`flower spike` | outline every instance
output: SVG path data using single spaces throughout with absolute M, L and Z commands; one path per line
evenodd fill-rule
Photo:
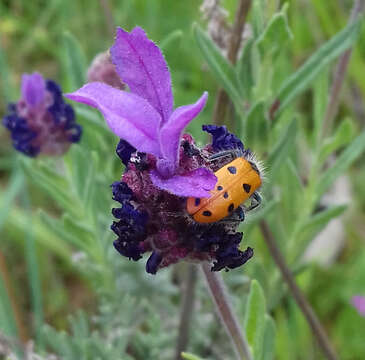
M 201 148 L 196 145 L 192 136 L 183 133 L 185 127 L 204 109 L 208 95 L 205 91 L 195 104 L 180 106 L 174 110 L 170 73 L 161 51 L 146 35 L 142 28 L 136 27 L 130 33 L 118 27 L 115 42 L 111 49 L 111 57 L 122 82 L 128 85 L 130 92 L 124 91 L 99 82 L 89 83 L 73 93 L 65 95 L 69 98 L 96 108 L 102 113 L 108 126 L 120 139 L 116 152 L 125 166 L 125 171 L 120 181 L 113 184 L 113 200 L 120 202 L 120 207 L 112 209 L 112 213 L 116 219 L 111 227 L 118 238 L 114 241 L 114 248 L 122 255 L 134 261 L 141 259 L 145 253 L 150 253 L 146 266 L 146 271 L 151 274 L 156 274 L 160 269 L 183 260 L 198 262 L 207 261 L 212 263 L 212 271 L 228 270 L 241 266 L 252 257 L 253 251 L 250 247 L 245 251 L 239 250 L 243 234 L 236 232 L 239 223 L 244 219 L 243 209 L 239 207 L 230 213 L 229 218 L 207 225 L 196 222 L 186 211 L 186 197 L 192 197 L 198 202 L 203 198 L 209 198 L 218 180 L 214 173 L 217 169 L 217 163 L 209 161 L 209 157 L 223 150 L 245 149 L 239 139 L 222 127 L 208 126 L 203 129 L 212 134 L 213 143 Z
M 71 144 L 79 141 L 81 136 L 82 130 L 81 126 L 75 122 L 75 115 L 72 107 L 64 102 L 60 88 L 53 80 L 45 80 L 41 74 L 37 73 L 31 74 L 23 74 L 22 78 L 21 93 L 21 99 L 15 104 L 8 105 L 8 113 L 3 119 L 3 124 L 11 133 L 12 142 L 15 149 L 30 157 L 34 157 L 40 154 L 52 156 L 61 155 L 67 151 Z

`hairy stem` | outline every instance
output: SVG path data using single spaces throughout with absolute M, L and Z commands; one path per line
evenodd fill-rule
M 241 360 L 251 360 L 253 359 L 246 339 L 243 333 L 240 325 L 233 312 L 232 307 L 225 288 L 223 280 L 220 274 L 211 271 L 209 263 L 203 263 L 202 268 L 209 289 L 218 313 L 234 346 L 237 358 Z
M 260 223 L 260 228 L 266 243 L 274 260 L 280 271 L 284 280 L 287 284 L 291 293 L 293 296 L 297 304 L 303 313 L 318 343 L 327 359 L 332 360 L 337 360 L 338 358 L 334 349 L 331 344 L 325 331 L 312 308 L 296 283 L 294 278 L 285 260 L 283 255 L 278 247 L 274 237 L 266 221 L 262 220 Z
M 323 136 L 329 135 L 331 132 L 334 120 L 335 117 L 338 111 L 340 96 L 341 91 L 353 48 L 348 48 L 340 57 L 338 61 L 337 66 L 334 73 L 334 78 L 331 89 L 330 94 L 330 99 L 326 111 L 324 121 L 323 132 Z M 359 15 L 362 11 L 364 6 L 364 0 L 355 0 L 354 3 L 349 20 L 349 23 L 353 23 L 357 19 Z
M 182 305 L 180 316 L 180 320 L 178 336 L 176 347 L 176 352 L 175 359 L 178 360 L 182 359 L 181 353 L 186 350 L 189 338 L 190 327 L 192 315 L 194 310 L 195 294 L 196 285 L 197 277 L 197 270 L 195 265 L 189 263 L 186 275 L 184 281 Z
M 227 57 L 232 64 L 236 63 L 244 29 L 248 12 L 250 8 L 251 4 L 251 0 L 239 0 L 238 7 L 235 16 L 232 32 L 228 46 L 228 50 Z M 214 106 L 213 119 L 213 124 L 223 124 L 225 116 L 229 103 L 229 97 L 223 89 L 219 89 L 216 97 L 216 101 Z

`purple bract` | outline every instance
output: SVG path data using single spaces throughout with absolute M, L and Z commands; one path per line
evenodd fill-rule
M 80 140 L 82 129 L 80 125 L 76 124 L 74 112 L 71 106 L 63 101 L 62 93 L 60 88 L 53 80 L 46 80 L 38 73 L 24 74 L 22 78 L 21 97 L 19 101 L 15 104 L 9 104 L 8 109 L 8 113 L 3 119 L 3 124 L 11 133 L 12 142 L 15 149 L 33 158 L 39 154 L 50 155 L 61 155 L 68 150 L 71 144 Z
M 142 28 L 136 27 L 129 33 L 118 27 L 115 42 L 110 51 L 113 62 L 122 81 L 129 86 L 130 92 L 123 91 L 100 82 L 89 83 L 73 93 L 65 95 L 71 99 L 95 107 L 102 113 L 110 129 L 117 135 L 139 151 L 153 155 L 156 159 L 155 168 L 151 169 L 151 180 L 156 186 L 173 194 L 181 196 L 189 196 L 208 197 L 210 191 L 216 183 L 216 176 L 204 166 L 187 171 L 179 166 L 179 146 L 182 133 L 184 129 L 200 112 L 204 108 L 207 98 L 206 91 L 195 104 L 187 105 L 173 109 L 173 99 L 170 72 L 161 51 L 146 35 Z

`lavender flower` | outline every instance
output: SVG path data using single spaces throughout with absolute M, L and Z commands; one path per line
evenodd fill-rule
M 195 223 L 186 211 L 186 197 L 209 197 L 217 181 L 214 172 L 230 159 L 213 162 L 208 161 L 209 156 L 222 150 L 244 148 L 240 140 L 228 132 L 225 127 L 205 126 L 204 130 L 212 133 L 213 143 L 201 149 L 197 147 L 192 137 L 187 134 L 182 135 L 183 129 L 203 108 L 207 99 L 207 92 L 194 104 L 179 107 L 173 111 L 173 100 L 170 75 L 167 65 L 159 48 L 149 39 L 141 28 L 136 27 L 129 33 L 118 27 L 116 40 L 111 50 L 111 56 L 121 80 L 129 86 L 130 93 L 116 89 L 103 83 L 97 82 L 88 84 L 66 97 L 91 106 L 100 110 L 112 131 L 121 138 L 116 151 L 126 168 L 121 180 L 112 185 L 113 199 L 121 205 L 111 211 L 116 219 L 111 227 L 118 237 L 114 242 L 114 246 L 120 254 L 136 261 L 142 258 L 142 253 L 151 252 L 145 268 L 148 273 L 155 274 L 157 270 L 184 259 L 190 261 L 213 261 L 212 270 L 231 269 L 242 265 L 254 254 L 250 247 L 244 252 L 238 249 L 243 235 L 235 232 L 237 227 L 244 218 L 243 208 L 238 208 L 230 217 L 209 225 Z
M 357 296 L 353 296 L 351 300 L 352 305 L 353 305 L 361 316 L 365 317 L 365 296 L 355 295 Z
M 64 103 L 60 87 L 53 80 L 46 80 L 38 73 L 34 73 L 30 75 L 24 74 L 22 78 L 21 93 L 21 99 L 16 103 L 9 104 L 8 109 L 8 113 L 3 119 L 3 125 L 11 132 L 11 136 L 14 148 L 28 156 L 34 157 L 39 154 L 50 155 L 60 155 L 67 151 L 71 144 L 80 140 L 82 130 L 80 125 L 75 123 L 75 117 L 73 109 L 69 104 Z

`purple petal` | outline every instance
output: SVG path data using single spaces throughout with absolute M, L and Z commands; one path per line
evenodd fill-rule
M 172 112 L 173 106 L 173 99 L 170 74 L 167 64 L 160 50 L 156 44 L 149 40 L 142 28 L 136 27 L 129 33 L 118 26 L 115 43 L 110 49 L 112 60 L 116 67 L 117 73 L 121 78 L 129 87 L 131 91 L 150 102 L 161 116 L 162 120 L 162 124 L 167 121 Z
M 207 101 L 208 93 L 204 92 L 200 99 L 194 104 L 182 106 L 175 109 L 167 123 L 163 125 L 160 131 L 160 144 L 162 156 L 165 161 L 171 164 L 176 167 L 178 164 L 178 159 L 180 139 L 182 132 L 187 125 L 197 116 L 204 107 Z
M 199 168 L 183 175 L 176 175 L 167 179 L 162 178 L 156 170 L 151 171 L 150 174 L 151 179 L 154 185 L 159 188 L 167 191 L 178 196 L 187 197 L 210 197 L 210 192 L 214 187 L 217 181 L 216 176 L 209 170 L 205 168 Z
M 40 104 L 44 99 L 46 86 L 45 81 L 42 75 L 36 72 L 30 75 L 26 74 L 23 74 L 22 77 L 21 91 L 22 97 L 26 102 L 29 106 L 34 107 Z
M 351 300 L 352 305 L 355 307 L 360 315 L 365 317 L 365 296 L 356 295 L 358 296 L 353 296 Z
M 109 127 L 116 135 L 125 140 L 140 151 L 152 154 L 156 156 L 160 156 L 160 151 L 158 139 L 158 134 L 161 118 L 154 108 L 144 99 L 134 94 L 119 90 L 103 83 L 94 82 L 85 85 L 81 88 L 73 93 L 64 95 L 70 99 L 97 108 L 103 115 Z

